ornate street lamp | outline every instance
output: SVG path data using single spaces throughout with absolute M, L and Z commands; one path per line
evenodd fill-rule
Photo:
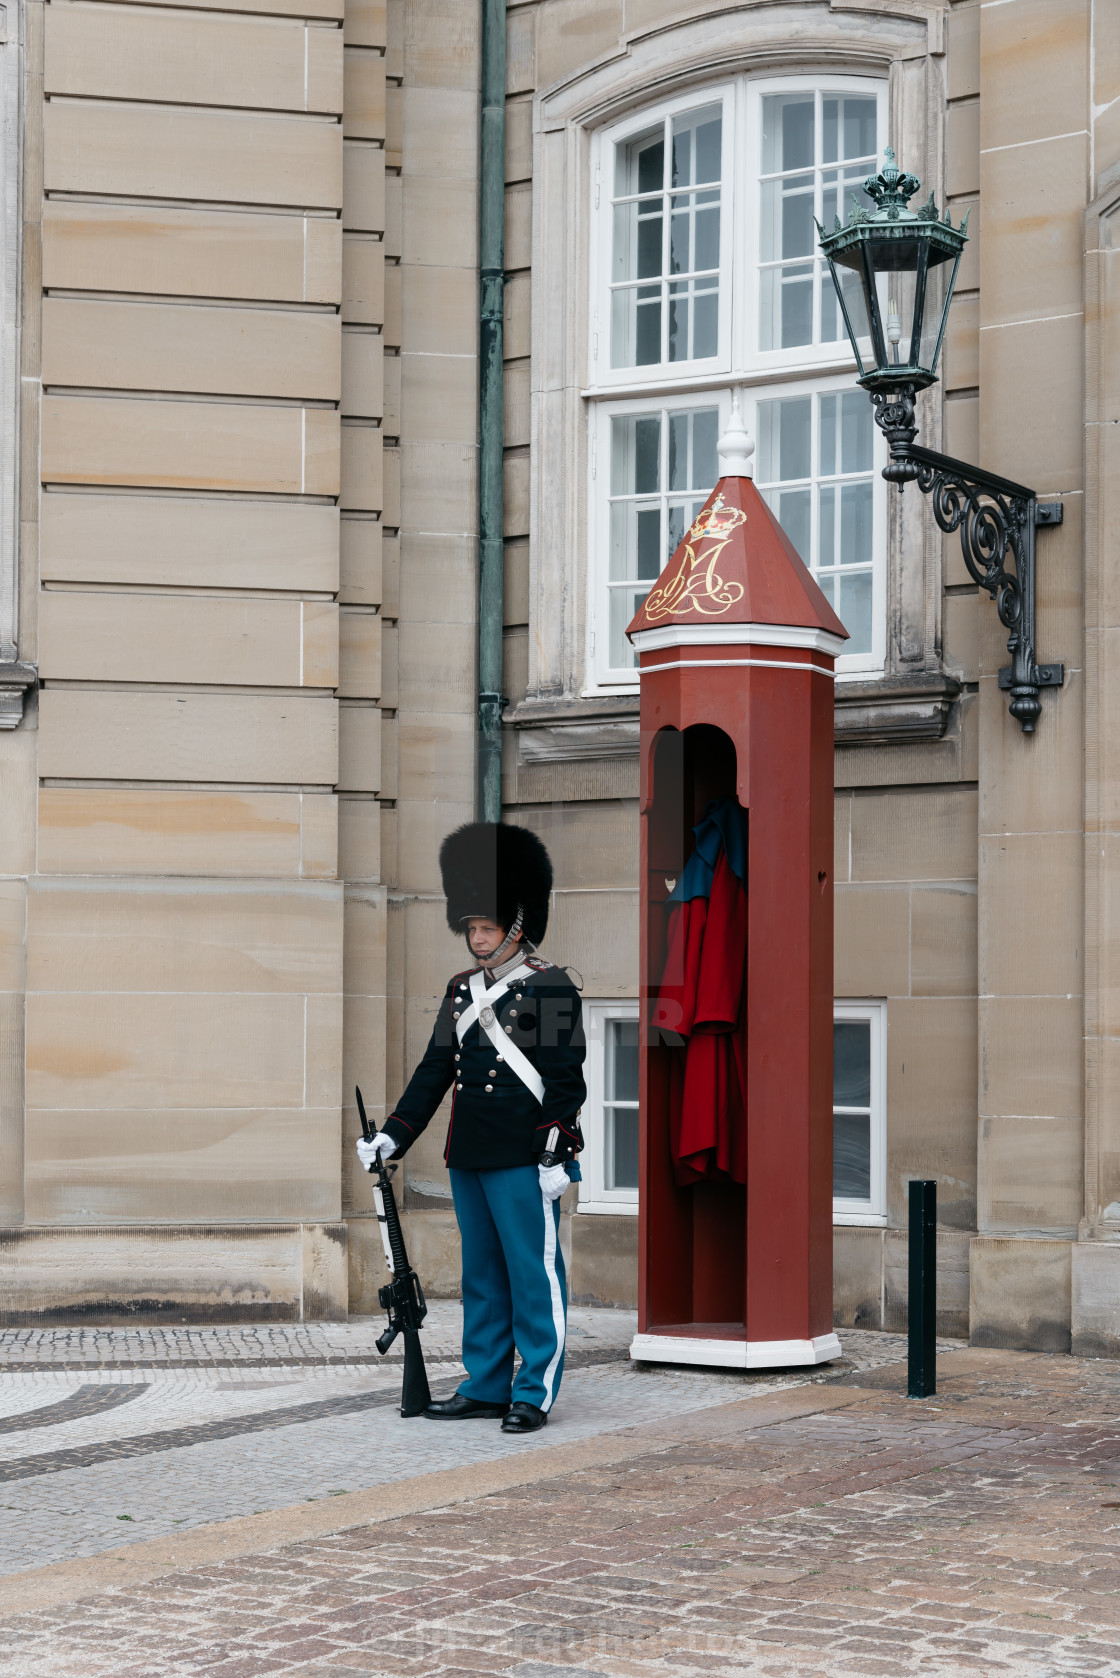
M 916 444 L 915 395 L 934 383 L 960 257 L 967 238 L 967 212 L 959 228 L 939 216 L 932 194 L 918 211 L 907 205 L 921 182 L 897 168 L 893 151 L 888 147 L 883 171 L 863 184 L 876 209 L 867 212 L 854 201 L 846 226 L 837 217 L 831 233 L 817 225 L 859 371 L 858 382 L 869 391 L 877 420 L 889 443 L 890 457 L 882 475 L 902 488 L 911 480 L 932 496 L 935 520 L 944 532 L 959 531 L 964 561 L 971 576 L 995 599 L 1000 620 L 1008 630 L 1012 665 L 999 673 L 1000 687 L 1011 691 L 1009 710 L 1030 734 L 1041 711 L 1039 688 L 1063 685 L 1063 665 L 1038 665 L 1035 655 L 1035 528 L 1062 523 L 1062 502 L 1040 503 L 1032 490 Z

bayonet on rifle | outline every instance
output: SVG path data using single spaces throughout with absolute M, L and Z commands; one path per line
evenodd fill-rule
M 397 1168 L 389 1165 L 379 1156 L 368 1169 L 374 1180 L 374 1202 L 391 1281 L 379 1289 L 379 1302 L 388 1314 L 388 1326 L 376 1342 L 379 1353 L 385 1355 L 399 1334 L 404 1335 L 404 1369 L 400 1413 L 404 1418 L 421 1414 L 432 1401 L 418 1331 L 427 1313 L 423 1290 L 418 1276 L 409 1263 L 391 1179 Z M 360 1088 L 356 1087 L 357 1104 L 365 1140 L 370 1141 L 374 1134 L 369 1125 Z

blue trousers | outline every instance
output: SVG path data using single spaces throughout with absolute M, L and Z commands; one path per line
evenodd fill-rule
M 453 1169 L 450 1174 L 454 1204 L 462 1239 L 463 1361 L 469 1374 L 458 1390 L 474 1400 L 493 1403 L 527 1402 L 547 1412 L 554 1402 L 562 1376 L 565 1346 L 566 1276 L 558 1237 L 560 1202 L 544 1200 L 536 1165 L 478 1171 Z M 514 1376 L 515 1347 L 522 1360 Z

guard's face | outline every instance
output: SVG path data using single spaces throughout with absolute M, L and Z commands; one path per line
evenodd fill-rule
M 471 917 L 467 924 L 467 940 L 473 955 L 480 961 L 484 961 L 497 950 L 506 938 L 507 932 L 499 923 L 484 917 Z M 520 941 L 521 934 L 510 945 L 511 952 Z

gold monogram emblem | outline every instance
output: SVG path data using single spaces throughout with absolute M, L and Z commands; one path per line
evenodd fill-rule
M 683 616 L 691 612 L 704 616 L 722 616 L 742 599 L 745 590 L 740 583 L 723 579 L 716 567 L 734 530 L 747 521 L 745 511 L 725 505 L 721 494 L 711 506 L 701 511 L 679 548 L 680 561 L 672 577 L 648 595 L 644 609 L 647 622 L 654 623 L 671 616 Z

